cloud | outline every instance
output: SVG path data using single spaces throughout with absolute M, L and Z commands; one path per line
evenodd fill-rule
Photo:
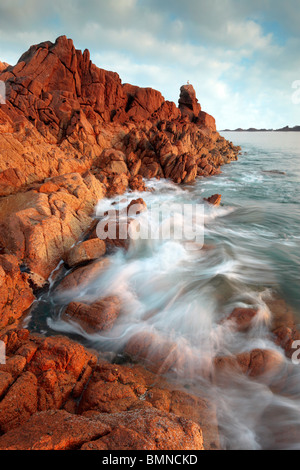
M 77 0 L 54 0 L 50 2 L 42 0 L 3 0 L 0 5 L 0 60 L 15 63 L 20 55 L 32 44 L 47 40 L 54 41 L 57 36 L 65 34 L 73 39 L 77 48 L 90 50 L 92 59 L 98 66 L 119 72 L 122 81 L 159 89 L 167 99 L 177 102 L 180 86 L 188 80 L 194 84 L 200 102 L 205 110 L 216 117 L 218 127 L 280 127 L 287 124 L 294 125 L 300 122 L 299 108 L 292 101 L 292 82 L 300 78 L 299 55 L 300 45 L 299 30 L 300 12 L 298 6 L 299 0 L 254 0 L 250 2 L 246 0 L 188 0 L 184 2 L 179 0 L 88 0 L 84 2 Z

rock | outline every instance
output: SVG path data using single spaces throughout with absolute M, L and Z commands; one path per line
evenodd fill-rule
M 0 370 L 0 399 L 5 394 L 9 387 L 12 383 L 14 379 L 13 378 L 11 374 L 7 372 L 4 372 Z
M 39 346 L 37 351 L 32 359 L 27 366 L 27 370 L 34 374 L 37 378 L 39 386 L 38 391 L 38 410 L 41 411 L 52 409 L 60 409 L 72 395 L 74 389 L 84 385 L 88 379 L 97 361 L 97 358 L 94 353 L 87 350 L 79 344 L 65 337 L 59 336 L 44 339 Z
M 71 247 L 92 222 L 92 216 L 95 204 L 103 197 L 103 188 L 100 182 L 91 174 L 86 174 L 84 179 L 80 174 L 75 173 L 51 179 L 53 184 L 59 185 L 60 190 L 52 194 L 39 193 L 33 190 L 27 192 L 9 196 L 0 201 L 0 242 L 5 244 L 6 248 L 23 262 L 30 271 L 46 281 L 53 270 Z
M 105 423 L 112 428 L 112 432 L 105 436 L 90 443 L 86 443 L 81 450 L 184 450 L 204 450 L 202 433 L 200 427 L 191 421 L 151 408 L 144 409 L 137 409 L 126 413 L 108 414 L 95 416 L 95 419 L 104 420 Z
M 0 61 L 0 72 L 4 71 L 9 65 L 9 64 Z
M 12 371 L 17 369 L 13 365 L 17 357 L 23 359 L 22 368 L 18 369 L 15 381 L 9 372 L 0 371 L 0 388 L 1 392 L 0 415 L 1 429 L 4 435 L 0 436 L 0 449 L 15 447 L 19 449 L 43 448 L 68 449 L 79 448 L 85 443 L 106 448 L 117 445 L 120 450 L 130 448 L 135 449 L 142 445 L 144 439 L 150 439 L 145 427 L 151 426 L 150 440 L 146 444 L 155 448 L 169 450 L 173 445 L 181 449 L 199 443 L 196 437 L 203 430 L 205 448 L 219 448 L 217 425 L 215 410 L 206 398 L 194 396 L 175 388 L 173 384 L 137 365 L 127 364 L 119 365 L 98 360 L 94 352 L 63 336 L 47 337 L 29 334 L 28 330 L 9 331 L 1 340 L 5 340 L 8 354 L 8 368 Z M 164 432 L 165 438 L 160 433 L 158 422 L 169 427 L 170 433 L 174 426 L 179 440 L 171 443 L 169 434 Z M 97 435 L 87 435 L 85 430 L 97 428 Z M 98 442 L 102 436 L 106 436 L 111 431 L 111 439 Z M 119 433 L 122 428 L 127 428 L 128 440 L 123 432 Z M 46 429 L 48 438 L 43 438 Z M 36 349 L 32 355 L 33 345 Z M 22 350 L 25 355 L 21 357 Z
M 110 297 L 106 297 L 90 304 L 88 304 L 81 302 L 71 302 L 66 309 L 62 317 L 63 320 L 67 321 L 69 320 L 77 322 L 83 329 L 89 333 L 96 333 L 102 331 L 106 331 L 112 328 L 120 313 L 121 306 L 120 301 L 115 295 Z
M 165 140 L 163 147 L 171 146 L 175 156 L 182 157 L 187 154 L 197 157 L 202 150 L 211 147 L 216 153 L 209 159 L 205 174 L 215 174 L 219 166 L 236 158 L 239 150 L 217 133 L 213 117 L 202 111 L 192 85 L 184 85 L 181 89 L 178 109 L 175 104 L 165 100 L 159 91 L 149 88 L 142 88 L 122 83 L 118 74 L 98 68 L 90 60 L 89 52 L 76 50 L 71 40 L 62 35 L 53 43 L 49 41 L 33 46 L 23 54 L 16 66 L 4 68 L 0 74 L 0 80 L 5 81 L 7 86 L 7 105 L 0 110 L 0 195 L 12 194 L 31 184 L 40 182 L 47 178 L 74 172 L 82 174 L 92 168 L 114 177 L 122 176 L 122 180 L 113 180 L 108 187 L 109 196 L 115 191 L 124 191 L 124 176 L 168 177 L 160 161 L 162 156 L 157 145 L 163 136 Z M 174 175 L 174 180 L 187 183 L 193 181 L 197 169 L 180 168 L 175 171 L 180 177 Z M 41 191 L 51 190 L 45 187 Z
M 22 316 L 31 305 L 35 298 L 29 284 L 27 275 L 21 272 L 18 262 L 18 259 L 12 255 L 0 255 L 0 329 L 13 324 L 22 317 Z
M 24 369 L 26 365 L 26 360 L 23 356 L 16 354 L 15 356 L 8 358 L 5 364 L 0 364 L 0 371 L 2 371 L 11 374 L 14 379 L 15 379 L 21 374 Z
M 0 404 L 0 432 L 4 433 L 11 429 L 17 427 L 28 419 L 37 409 L 37 379 L 31 372 L 24 372 L 10 388 Z
M 71 291 L 79 289 L 83 289 L 91 283 L 109 266 L 109 260 L 106 258 L 94 261 L 85 266 L 79 267 L 64 277 L 55 289 L 55 293 L 60 296 L 63 296 L 65 293 L 68 294 L 68 291 Z
M 149 332 L 140 332 L 130 338 L 125 348 L 125 353 L 129 355 L 132 358 L 144 362 L 150 370 L 159 373 L 165 373 L 180 366 L 182 356 L 176 344 L 165 338 L 160 337 L 158 334 Z
M 143 88 L 135 87 L 126 83 L 123 87 L 124 92 L 127 94 L 128 98 L 127 109 L 128 109 L 127 113 L 128 117 L 137 121 L 141 120 L 142 121 L 146 120 L 150 117 L 157 111 L 160 109 L 164 102 L 164 99 L 159 91 L 155 90 L 151 88 Z
M 240 331 L 246 331 L 251 327 L 252 321 L 255 317 L 257 314 L 257 310 L 249 308 L 236 308 L 229 316 L 225 321 L 226 322 L 230 322 L 235 330 Z
M 147 190 L 146 185 L 142 176 L 141 175 L 137 175 L 130 178 L 129 183 L 129 188 L 133 191 L 138 191 L 140 192 L 145 191 Z
M 96 238 L 94 239 L 84 241 L 79 244 L 72 247 L 70 251 L 66 254 L 66 262 L 68 266 L 73 267 L 85 262 L 95 260 L 102 257 L 106 251 L 106 247 L 105 242 Z
M 110 427 L 98 420 L 93 420 L 80 416 L 75 416 L 62 410 L 35 413 L 29 421 L 15 430 L 11 431 L 0 437 L 0 450 L 73 450 L 78 449 L 86 442 L 92 441 L 99 438 L 99 436 L 105 435 L 110 431 Z
M 271 331 L 274 331 L 280 327 L 285 326 L 292 329 L 295 327 L 295 317 L 296 319 L 295 313 L 291 306 L 286 303 L 285 300 L 280 298 L 276 296 L 272 296 L 274 297 L 265 300 L 267 305 L 270 310 L 272 319 L 271 320 Z
M 107 211 L 104 215 L 109 217 L 106 219 L 100 220 L 95 230 L 91 235 L 92 237 L 96 236 L 100 239 L 105 240 L 108 250 L 113 250 L 117 248 L 122 248 L 125 250 L 129 249 L 131 235 L 130 230 L 134 233 L 138 223 L 135 217 L 146 210 L 147 210 L 147 206 L 145 202 L 142 198 L 137 198 L 139 199 L 132 200 L 128 206 L 123 210 L 113 210 Z
M 203 128 L 205 128 L 209 129 L 213 131 L 216 131 L 216 123 L 214 118 L 210 115 L 202 111 L 201 110 L 196 119 L 196 124 Z
M 133 411 L 127 415 L 117 414 L 111 416 L 99 414 L 91 418 L 80 416 L 75 416 L 64 411 L 52 411 L 37 413 L 24 425 L 0 437 L 0 450 L 74 450 L 78 449 L 87 450 L 95 449 L 100 450 L 134 450 L 138 449 L 159 450 L 203 450 L 203 443 L 201 429 L 193 422 L 154 409 Z
M 268 378 L 276 375 L 284 364 L 283 356 L 278 351 L 272 350 L 255 349 L 249 352 L 240 353 L 235 356 L 220 357 L 216 357 L 214 361 L 215 368 L 217 373 L 222 372 L 226 372 L 230 375 L 233 371 L 243 373 L 248 375 L 251 377 L 257 377 Z
M 147 205 L 143 199 L 142 198 L 138 198 L 131 201 L 129 205 L 127 207 L 126 211 L 129 217 L 132 216 L 138 215 L 142 212 L 146 211 L 147 209 Z
M 182 116 L 187 116 L 191 122 L 198 116 L 201 110 L 201 107 L 197 100 L 195 91 L 192 85 L 188 84 L 189 85 L 183 85 L 180 89 L 179 106 Z
M 208 202 L 210 204 L 215 206 L 219 206 L 220 205 L 222 196 L 218 194 L 216 194 L 208 198 L 204 198 L 204 201 Z

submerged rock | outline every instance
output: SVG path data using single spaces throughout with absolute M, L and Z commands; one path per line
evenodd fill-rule
M 117 296 L 113 296 L 109 297 L 106 297 L 90 304 L 82 302 L 70 302 L 61 318 L 66 321 L 70 320 L 79 324 L 83 329 L 89 333 L 96 333 L 102 331 L 110 330 L 113 326 L 120 313 L 121 307 L 121 302 Z
M 208 202 L 210 204 L 215 206 L 219 206 L 220 205 L 222 196 L 220 194 L 216 194 L 212 196 L 211 196 L 208 198 L 204 198 L 204 201 Z

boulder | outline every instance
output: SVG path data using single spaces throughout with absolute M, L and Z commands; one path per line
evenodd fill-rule
M 240 331 L 246 331 L 251 327 L 253 319 L 255 318 L 257 314 L 257 310 L 249 308 L 237 308 L 233 310 L 233 311 L 225 321 L 226 322 L 224 323 L 229 322 L 235 330 Z
M 203 450 L 203 442 L 201 430 L 195 423 L 155 409 L 142 409 L 130 412 L 126 415 L 118 414 L 113 415 L 99 414 L 90 418 L 83 416 L 75 416 L 64 411 L 52 411 L 37 413 L 26 423 L 15 430 L 11 431 L 0 437 L 0 450 L 7 450 L 116 450 Z
M 80 243 L 71 248 L 71 249 L 66 255 L 65 259 L 68 266 L 73 267 L 83 263 L 101 258 L 106 252 L 106 246 L 104 241 L 96 238 L 95 239 L 87 240 Z
M 103 196 L 103 186 L 94 176 L 88 173 L 83 177 L 76 173 L 52 178 L 51 183 L 59 186 L 59 190 L 49 194 L 33 190 L 9 196 L 0 201 L 0 242 L 24 264 L 28 270 L 46 280 L 57 265 L 85 230 L 90 226 L 95 205 Z
M 26 273 L 22 273 L 16 256 L 1 254 L 0 257 L 0 329 L 6 327 L 6 326 L 15 324 L 29 308 L 35 299 L 35 297 L 30 286 L 28 276 Z
M 204 198 L 204 202 L 205 201 L 210 204 L 214 206 L 218 206 L 220 205 L 222 196 L 220 194 L 216 194 L 212 196 L 211 196 L 208 198 Z
M 89 333 L 96 333 L 102 331 L 106 331 L 112 328 L 120 313 L 121 307 L 120 300 L 115 295 L 110 297 L 106 297 L 90 304 L 82 302 L 70 302 L 61 318 L 66 321 L 70 320 L 78 323 L 83 329 Z

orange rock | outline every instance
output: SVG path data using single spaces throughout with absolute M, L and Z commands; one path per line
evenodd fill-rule
M 126 413 L 108 414 L 95 416 L 95 419 L 103 419 L 105 423 L 113 429 L 112 432 L 101 438 L 90 443 L 86 443 L 81 450 L 178 450 L 204 450 L 202 433 L 200 427 L 195 423 L 183 418 L 151 408 L 141 408 Z
M 67 321 L 69 320 L 77 322 L 84 330 L 90 333 L 104 331 L 111 329 L 120 313 L 120 302 L 117 296 L 113 296 L 109 297 L 106 297 L 90 304 L 88 304 L 81 302 L 72 302 L 70 303 L 61 318 Z
M 72 247 L 70 251 L 66 254 L 66 261 L 69 266 L 73 267 L 82 263 L 89 261 L 95 260 L 102 257 L 106 251 L 106 246 L 104 241 L 96 238 L 94 239 L 84 241 L 79 244 Z
M 0 431 L 4 433 L 11 429 L 17 427 L 28 419 L 37 409 L 37 379 L 31 372 L 24 372 L 10 388 L 0 404 Z
M 53 270 L 71 247 L 91 224 L 94 206 L 103 195 L 103 188 L 100 182 L 91 174 L 86 174 L 84 178 L 76 173 L 53 178 L 52 183 L 60 186 L 60 191 L 51 194 L 39 193 L 32 191 L 9 196 L 0 202 L 0 242 L 4 243 L 8 249 L 20 259 L 32 273 L 38 275 L 46 281 Z
M 0 370 L 0 400 L 5 393 L 14 380 L 11 374 Z
M 134 450 L 138 449 L 161 450 L 203 450 L 203 441 L 200 427 L 188 420 L 153 409 L 141 409 L 125 414 L 115 414 L 111 415 L 99 414 L 92 417 L 75 416 L 64 411 L 52 411 L 37 413 L 31 417 L 28 422 L 16 429 L 10 431 L 0 438 L 0 450 L 73 450 L 77 449 L 88 450 L 94 449 L 105 450 Z
M 110 431 L 110 427 L 99 420 L 95 421 L 81 416 L 75 416 L 64 411 L 52 411 L 36 413 L 23 426 L 11 431 L 0 437 L 0 450 L 72 450 L 80 448 L 86 442 L 92 441 L 100 436 L 105 435 Z
M 204 198 L 204 201 L 208 202 L 210 204 L 215 206 L 219 206 L 221 202 L 221 195 L 217 194 L 214 195 L 208 198 Z
M 229 321 L 237 331 L 244 331 L 248 330 L 251 326 L 252 321 L 255 317 L 257 314 L 257 310 L 248 308 L 236 308 L 229 316 L 225 321 Z
M 109 258 L 105 258 L 94 261 L 85 266 L 79 267 L 63 278 L 56 288 L 55 291 L 58 295 L 63 296 L 66 291 L 85 287 L 99 276 L 109 265 Z
M 240 372 L 248 375 L 251 377 L 262 377 L 266 376 L 267 378 L 277 373 L 284 364 L 283 356 L 275 350 L 268 350 L 256 349 L 249 352 L 240 353 L 235 356 L 219 357 L 215 357 L 214 364 L 217 372 L 228 372 L 229 374 L 233 371 Z
M 17 258 L 11 255 L 0 255 L 0 329 L 8 325 L 14 324 L 17 320 L 21 318 L 24 313 L 31 305 L 35 298 L 28 282 L 28 278 L 25 273 L 21 273 Z

